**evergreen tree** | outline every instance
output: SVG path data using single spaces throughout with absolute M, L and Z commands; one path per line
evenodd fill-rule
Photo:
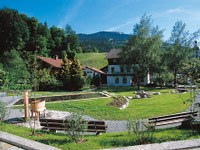
M 75 57 L 72 61 L 72 63 L 70 67 L 71 82 L 70 86 L 71 84 L 71 90 L 79 90 L 83 87 L 85 83 L 85 79 L 83 75 L 83 72 L 81 66 L 79 62 Z
M 67 90 L 71 87 L 69 86 L 70 84 L 70 74 L 69 59 L 68 61 L 67 56 L 68 55 L 64 54 L 62 61 L 60 75 L 61 79 L 63 83 L 63 87 L 66 91 Z
M 6 84 L 12 88 L 16 88 L 16 86 L 24 85 L 23 86 L 27 85 L 28 84 L 30 79 L 30 75 L 29 73 L 26 65 L 21 57 L 19 52 L 13 49 L 14 50 L 8 51 L 4 55 L 4 61 L 5 63 L 3 65 L 4 69 L 7 73 L 7 78 L 9 82 Z
M 65 30 L 66 36 L 64 48 L 66 48 L 64 49 L 68 48 L 69 45 L 69 48 L 75 52 L 79 53 L 82 52 L 82 47 L 81 49 L 80 45 L 77 35 L 76 36 L 75 31 L 73 31 L 70 25 L 66 25 Z

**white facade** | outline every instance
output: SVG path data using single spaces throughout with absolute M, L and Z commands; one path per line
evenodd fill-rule
M 133 71 L 127 69 L 125 66 L 121 65 L 108 65 L 107 80 L 107 85 L 110 86 L 131 86 L 132 84 Z
M 92 78 L 97 75 L 98 75 L 100 74 L 88 68 L 84 68 L 84 74 L 85 78 L 88 78 L 90 75 L 91 77 Z
M 110 86 L 132 86 L 133 84 L 133 71 L 132 69 L 128 70 L 125 66 L 121 65 L 108 65 L 107 80 L 107 85 Z M 148 74 L 141 83 L 143 85 L 145 85 L 150 83 L 150 74 Z
M 132 76 L 107 76 L 107 85 L 110 86 L 131 86 L 132 84 Z

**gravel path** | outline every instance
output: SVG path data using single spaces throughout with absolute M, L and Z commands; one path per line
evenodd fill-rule
M 0 101 L 4 102 L 7 107 L 11 107 L 14 103 L 18 101 L 19 97 L 17 96 L 6 96 L 6 93 L 4 92 L 0 92 Z

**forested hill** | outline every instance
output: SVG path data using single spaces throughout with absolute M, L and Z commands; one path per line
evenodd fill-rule
M 113 48 L 113 47 L 117 48 L 123 46 L 123 44 L 127 41 L 130 36 L 129 34 L 125 34 L 120 32 L 112 32 L 102 31 L 100 32 L 99 32 L 91 34 L 77 34 L 81 43 L 81 45 L 83 48 L 84 49 L 88 49 L 88 50 L 95 47 L 96 48 L 101 52 L 106 52 Z

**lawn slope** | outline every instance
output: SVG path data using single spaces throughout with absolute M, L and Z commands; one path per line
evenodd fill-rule
M 192 103 L 186 101 L 189 97 L 189 93 L 178 95 L 180 94 L 174 94 L 164 93 L 166 94 L 156 95 L 152 96 L 151 98 L 138 100 L 139 99 L 130 100 L 129 105 L 126 109 L 122 110 L 119 109 L 108 105 L 112 100 L 112 98 L 99 98 L 91 100 L 83 100 L 67 102 L 63 102 L 47 103 L 46 105 L 47 109 L 55 110 L 66 111 L 72 112 L 77 111 L 90 116 L 98 119 L 113 120 L 126 120 L 140 118 L 146 118 L 153 117 L 170 114 L 181 112 L 185 111 L 189 106 Z
M 77 57 L 79 60 L 82 66 L 91 66 L 96 68 L 99 69 L 104 67 L 107 66 L 108 63 L 106 59 L 105 60 L 106 53 L 79 53 L 78 52 Z

